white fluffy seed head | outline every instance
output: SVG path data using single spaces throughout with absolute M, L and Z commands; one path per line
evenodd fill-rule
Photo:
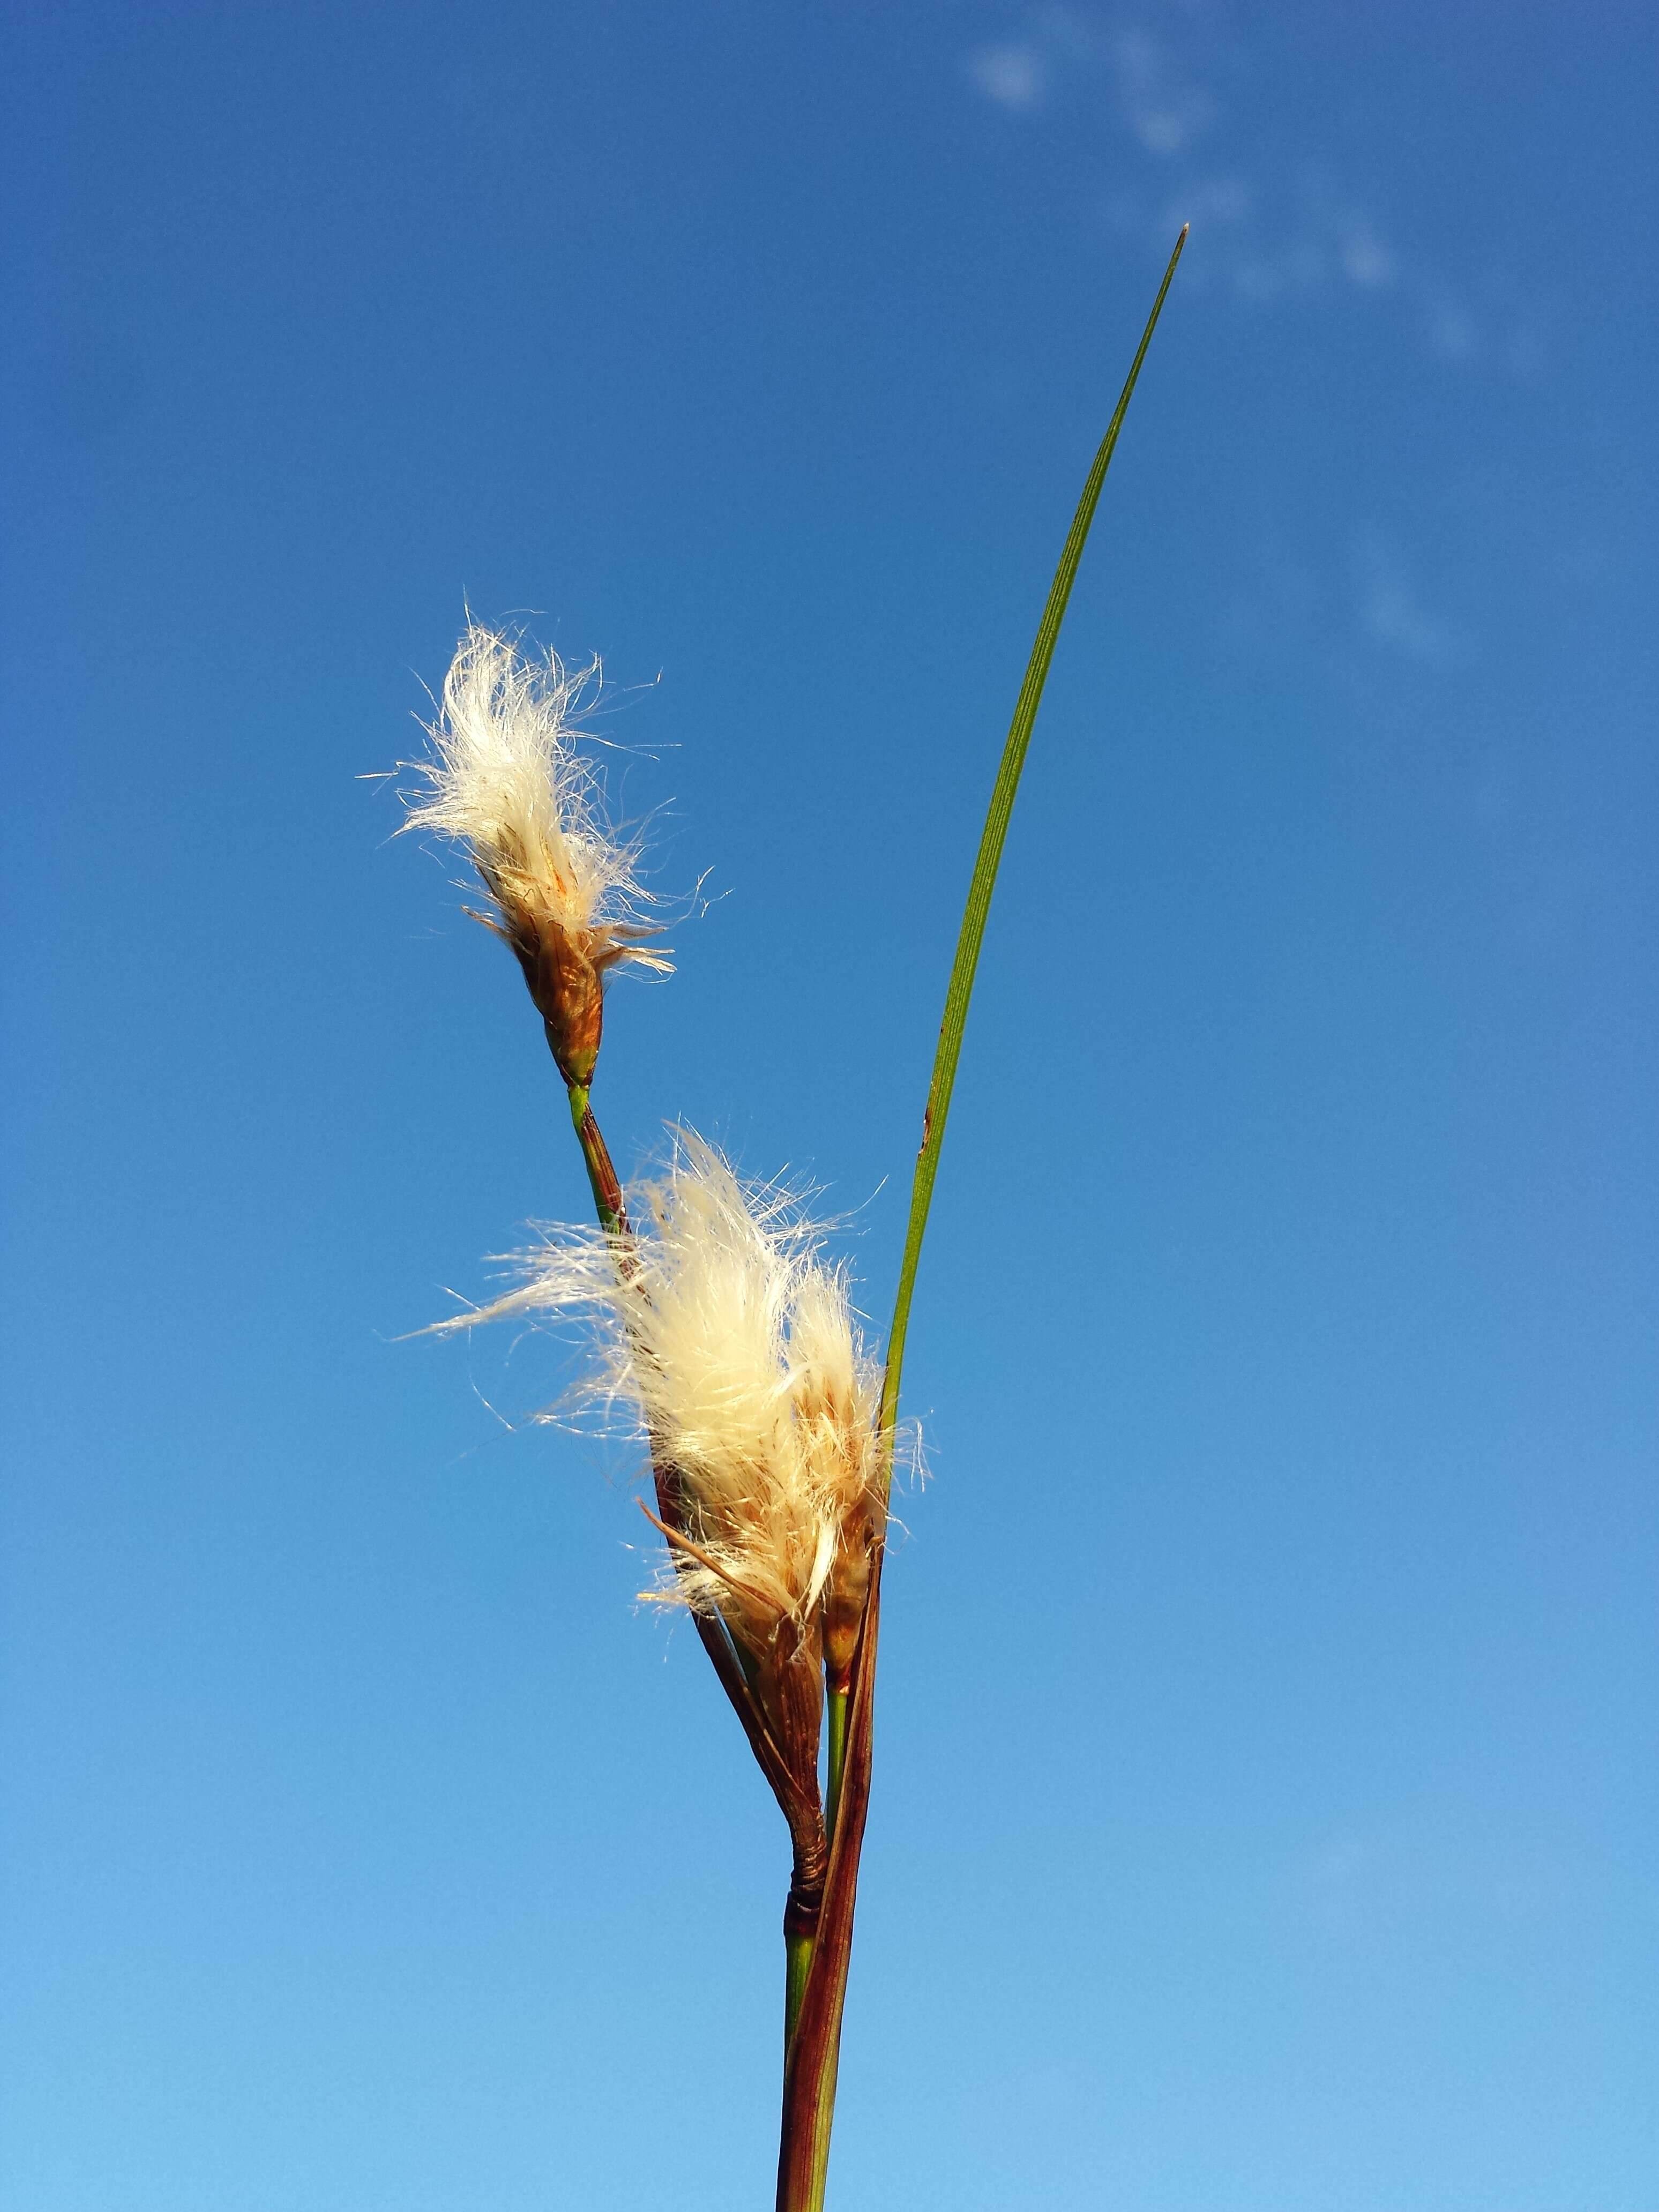
M 744 1185 L 714 1148 L 682 1130 L 664 1175 L 635 1193 L 642 1224 L 619 1270 L 616 1248 L 597 1232 L 557 1231 L 523 1261 L 524 1285 L 466 1322 L 532 1311 L 585 1312 L 596 1319 L 602 1357 L 599 1395 L 627 1409 L 675 1490 L 683 1536 L 672 1573 L 647 1597 L 721 1614 L 741 1638 L 759 1650 L 786 1620 L 816 1637 L 820 1607 L 851 1568 L 855 1577 L 880 1528 L 878 1372 L 854 1320 L 845 1270 L 824 1258 L 821 1236 L 786 1193 Z
M 577 748 L 580 711 L 597 696 L 600 673 L 597 660 L 573 670 L 553 650 L 533 659 L 504 634 L 470 623 L 445 678 L 438 716 L 426 727 L 434 744 L 430 757 L 409 765 L 425 778 L 425 788 L 408 795 L 407 830 L 432 829 L 465 845 L 494 891 L 498 877 L 574 933 L 640 921 L 636 848 L 617 836 L 605 823 L 592 763 Z
M 599 663 L 572 670 L 553 651 L 532 658 L 509 635 L 470 623 L 446 678 L 426 758 L 406 764 L 423 782 L 405 795 L 407 830 L 434 830 L 466 848 L 496 906 L 491 923 L 514 948 L 568 1077 L 586 1080 L 599 1048 L 601 983 L 607 969 L 623 960 L 665 973 L 671 963 L 648 944 L 647 898 L 637 882 L 639 848 L 607 823 L 592 763 L 577 746 L 580 711 L 599 692 Z

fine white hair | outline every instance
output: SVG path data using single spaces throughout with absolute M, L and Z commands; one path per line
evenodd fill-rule
M 515 1259 L 526 1279 L 517 1290 L 447 1328 L 514 1315 L 581 1315 L 594 1326 L 601 1360 L 592 1393 L 626 1415 L 678 1500 L 673 1571 L 646 1597 L 721 1614 L 758 1645 L 787 1619 L 805 1625 L 818 1607 L 845 1549 L 866 1546 L 879 1521 L 878 1372 L 854 1321 L 846 1268 L 824 1256 L 822 1233 L 787 1191 L 744 1182 L 712 1145 L 678 1129 L 665 1172 L 635 1192 L 641 1229 L 624 1241 L 581 1228 L 547 1230 L 538 1248 Z
M 405 795 L 407 830 L 432 830 L 466 847 L 498 904 L 542 915 L 567 932 L 629 936 L 639 928 L 645 897 L 636 880 L 639 846 L 619 836 L 606 818 L 593 765 L 574 742 L 588 736 L 578 720 L 600 689 L 599 661 L 573 668 L 553 650 L 533 656 L 507 634 L 470 621 L 445 678 L 435 718 L 425 726 L 433 745 L 428 757 L 402 764 L 424 781 Z M 664 968 L 661 957 L 629 947 L 622 956 Z

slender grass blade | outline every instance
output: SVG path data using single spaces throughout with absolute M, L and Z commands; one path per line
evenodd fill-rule
M 1184 225 L 1176 241 L 1123 389 L 1085 484 L 1038 629 L 1002 755 L 970 883 L 946 996 L 926 1108 L 888 1348 L 883 1406 L 883 1429 L 890 1437 L 897 1415 L 902 1367 L 912 1299 L 971 996 L 998 870 L 1035 720 L 1087 536 L 1136 383 L 1188 235 Z
M 1040 624 L 1000 766 L 972 878 L 947 992 L 915 1170 L 886 1366 L 882 1419 L 890 1455 L 909 1311 L 970 998 L 994 888 L 1026 750 L 1082 551 L 1122 424 L 1188 232 L 1182 227 L 1123 389 L 1085 485 Z M 817 1940 L 787 2057 L 776 2212 L 823 2212 L 835 2100 L 840 2034 L 850 1956 L 859 1865 L 869 1796 L 883 1556 L 878 1553 L 854 1673 L 840 1792 Z

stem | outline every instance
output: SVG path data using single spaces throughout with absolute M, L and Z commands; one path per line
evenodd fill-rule
M 1042 617 L 1006 739 L 970 882 L 947 992 L 923 1122 L 888 1350 L 880 1417 L 884 1444 L 883 1496 L 889 1486 L 904 1349 L 912 1297 L 975 977 L 995 881 L 1027 748 L 1081 555 L 1133 392 L 1188 234 L 1182 227 L 1121 393 L 1084 487 Z M 859 1865 L 870 1784 L 874 1683 L 884 1550 L 878 1548 L 849 1700 L 838 1722 L 831 1700 L 830 1855 L 817 1946 L 787 2064 L 776 2212 L 823 2212 Z M 843 1748 L 839 1772 L 833 1761 L 837 1727 Z
M 839 1805 L 845 1761 L 849 1689 L 830 1686 L 827 1692 L 826 1826 L 829 1835 L 833 1839 Z
M 751 1750 L 789 1822 L 796 1855 L 787 1919 L 809 1917 L 809 1906 L 799 1893 L 803 1872 L 802 1850 L 816 1839 L 816 1886 L 822 1882 L 823 1838 L 816 1804 L 804 1803 L 769 1726 L 760 1698 L 748 1674 L 742 1651 L 722 1622 L 695 1611 L 692 1617 L 701 1640 L 748 1738 Z M 614 1244 L 618 1271 L 626 1281 L 633 1269 L 631 1232 L 623 1192 L 591 1104 L 588 1085 L 571 1082 L 568 1088 L 572 1122 L 583 1153 L 599 1223 Z M 786 1925 L 785 2065 L 808 1984 L 816 1938 L 813 1932 Z M 653 1460 L 659 1515 L 641 1509 L 670 1540 L 671 1549 L 697 1549 L 672 1522 L 678 1517 L 673 1474 Z M 816 1893 L 811 1893 L 810 1917 L 816 1927 Z M 832 1773 L 840 1783 L 832 1741 Z
M 846 1989 L 859 1868 L 869 1794 L 876 1642 L 878 1627 L 882 1553 L 873 1562 L 870 1591 L 848 1694 L 842 1790 L 811 1966 L 794 2036 L 786 2058 L 783 2117 L 776 2199 L 777 2212 L 822 2212 L 837 2075 L 839 2040 Z
M 625 1204 L 618 1178 L 591 1107 L 589 1088 L 584 1085 L 572 1084 L 567 1086 L 572 1120 L 583 1155 L 600 1224 L 610 1237 L 626 1236 L 629 1228 Z
M 786 2057 L 795 2033 L 815 1946 L 813 1936 L 786 1934 L 786 1997 L 784 2039 Z
M 900 1380 L 911 1301 L 975 974 L 994 889 L 1029 742 L 1087 535 L 1134 388 L 1188 235 L 1184 225 L 1176 243 L 1127 378 L 1085 484 L 1042 617 L 1000 761 L 970 883 L 950 979 L 925 1111 L 888 1351 L 881 1414 L 883 1431 L 890 1438 L 897 1414 Z
M 772 1737 L 758 1698 L 744 1668 L 740 1650 L 723 1624 L 696 1611 L 692 1616 L 699 1638 L 742 1724 L 758 1764 L 787 1815 L 791 1782 L 787 1765 Z M 618 1272 L 627 1279 L 631 1269 L 631 1232 L 624 1194 L 591 1105 L 587 1085 L 568 1084 L 572 1121 L 583 1152 L 600 1224 L 614 1243 Z M 647 1515 L 672 1535 L 669 1525 L 677 1518 L 675 1485 L 671 1473 L 656 1462 L 653 1454 L 653 1472 L 660 1517 Z

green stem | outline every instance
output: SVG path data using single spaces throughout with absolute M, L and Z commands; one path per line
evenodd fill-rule
M 829 1688 L 827 1694 L 826 1830 L 833 1839 L 840 1801 L 846 1753 L 849 1692 L 846 1689 Z
M 618 1264 L 626 1275 L 629 1265 L 627 1246 L 631 1233 L 624 1195 L 592 1107 L 588 1086 L 573 1082 L 567 1085 L 572 1122 L 582 1152 L 601 1227 L 618 1245 Z M 697 1630 L 724 1688 L 746 1730 L 754 1754 L 777 1794 L 788 1778 L 768 1735 L 742 1646 L 728 1636 L 722 1624 L 697 1616 Z M 816 1941 L 811 1934 L 786 1934 L 785 2063 L 807 1986 Z M 832 1772 L 838 1788 L 840 1755 L 845 1752 L 844 1719 L 839 1740 L 832 1719 Z M 671 1512 L 671 1500 L 659 1474 L 658 1486 L 659 1504 L 665 1514 Z
M 890 1480 L 892 1443 L 900 1401 L 901 1372 L 914 1288 L 975 977 L 994 888 L 1026 751 L 1082 551 L 1133 390 L 1188 234 L 1182 227 L 1124 386 L 1085 485 L 1042 617 L 1002 756 L 970 883 L 947 992 L 924 1119 L 888 1348 L 880 1419 L 886 1461 L 883 1483 Z M 787 2066 L 776 2212 L 823 2212 L 860 1856 L 868 1794 L 882 1560 L 877 1555 L 838 1774 L 832 1762 L 832 1845 L 813 1972 L 803 2003 L 799 2037 Z
M 1187 237 L 1182 226 L 1123 388 L 1085 484 L 1042 617 L 1000 761 L 970 883 L 950 978 L 924 1117 L 887 1356 L 881 1414 L 883 1432 L 890 1441 L 897 1415 L 901 1374 L 913 1292 L 973 987 L 994 890 L 1025 756 L 1081 556 L 1133 391 Z
M 811 2189 L 805 2212 L 823 2212 L 833 2116 L 837 2082 L 841 2024 L 839 2008 L 821 2094 L 821 2108 L 824 2116 L 815 2142 Z
M 795 2033 L 814 1949 L 814 1937 L 806 1935 L 794 1936 L 786 1935 L 786 2001 L 784 2039 L 786 2054 Z
M 609 1236 L 625 1235 L 629 1225 L 620 1183 L 591 1108 L 588 1086 L 571 1084 L 567 1087 L 572 1121 L 581 1149 L 600 1224 Z
M 823 2212 L 858 1873 L 869 1794 L 872 1705 L 882 1559 L 879 1553 L 874 1561 L 865 1619 L 853 1663 L 841 1796 L 817 1928 L 812 1965 L 793 2040 L 786 2057 L 784 2107 L 776 2212 Z

